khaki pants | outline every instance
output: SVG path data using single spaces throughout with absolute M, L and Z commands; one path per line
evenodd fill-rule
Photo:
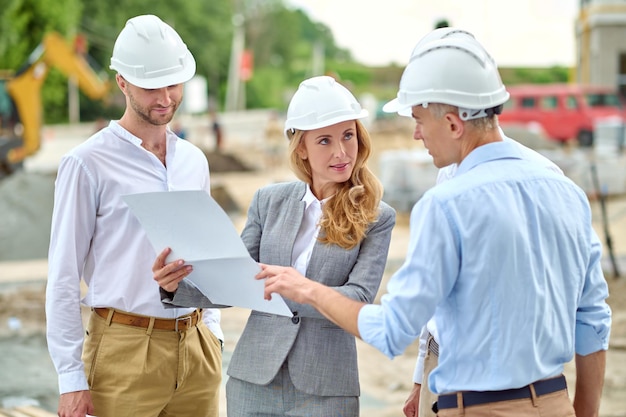
M 222 374 L 220 342 L 202 322 L 184 332 L 148 329 L 107 322 L 104 318 L 92 313 L 87 327 L 83 352 L 83 360 L 96 415 L 100 417 L 164 417 L 168 416 L 185 417 L 217 417 L 219 413 L 219 392 Z
M 497 402 L 462 408 L 456 408 L 441 410 L 436 414 L 440 417 L 481 417 L 485 416 L 498 417 L 507 417 L 511 416 L 520 417 L 575 417 L 575 413 L 566 389 L 560 391 L 533 398 Z

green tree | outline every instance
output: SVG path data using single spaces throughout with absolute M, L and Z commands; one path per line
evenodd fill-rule
M 71 39 L 74 35 L 81 14 L 82 6 L 82 0 L 60 0 L 53 2 L 45 0 L 4 0 L 5 5 L 0 10 L 0 68 L 16 73 L 25 65 L 29 56 L 41 42 L 45 34 L 50 31 L 55 31 Z M 44 116 L 46 121 L 52 121 L 67 120 L 67 79 L 59 73 L 51 70 L 42 88 L 42 100 L 44 104 Z
M 114 80 L 114 73 L 108 68 L 115 39 L 129 18 L 141 14 L 155 14 L 174 27 L 185 41 L 197 60 L 197 75 L 207 77 L 208 93 L 220 106 L 224 101 L 230 59 L 233 30 L 232 17 L 235 12 L 245 15 L 245 46 L 253 51 L 254 61 L 253 78 L 246 84 L 248 109 L 268 107 L 284 108 L 291 93 L 303 79 L 312 75 L 313 52 L 315 45 L 321 45 L 325 62 L 325 69 L 358 88 L 371 81 L 370 69 L 353 61 L 349 52 L 336 46 L 331 30 L 323 24 L 312 21 L 303 11 L 287 8 L 282 0 L 222 0 L 200 1 L 174 0 L 160 2 L 151 0 L 121 0 L 112 5 L 110 0 L 3 0 L 4 7 L 0 8 L 0 67 L 17 71 L 47 32 L 53 30 L 63 34 L 70 42 L 77 33 L 86 39 L 88 53 L 94 66 Z M 42 90 L 45 123 L 68 122 L 67 79 L 57 71 L 51 70 Z M 99 117 L 112 118 L 119 117 L 124 101 L 120 92 L 113 85 L 110 106 L 98 101 L 92 101 L 81 95 L 81 121 L 94 120 Z
M 66 36 L 72 36 L 80 18 L 82 6 L 82 0 L 60 0 L 52 2 L 45 0 L 3 0 L 4 5 L 0 10 L 0 69 L 18 70 L 30 54 L 41 41 L 45 33 L 49 31 L 56 31 Z
M 354 62 L 349 52 L 336 46 L 331 30 L 327 26 L 313 21 L 300 9 L 293 10 L 286 7 L 282 1 L 278 0 L 261 1 L 257 0 L 249 0 L 237 5 L 239 11 L 244 15 L 245 20 L 246 48 L 253 50 L 255 70 L 252 79 L 246 83 L 247 108 L 261 108 L 265 107 L 282 108 L 286 106 L 288 93 L 294 90 L 302 80 L 313 75 L 313 55 L 315 46 L 321 46 L 326 72 L 338 73 L 337 69 L 344 62 Z
M 98 61 L 108 66 L 115 39 L 129 18 L 143 14 L 155 14 L 176 29 L 192 52 L 197 62 L 197 74 L 206 77 L 208 81 L 208 94 L 218 96 L 220 92 L 220 86 L 226 79 L 232 33 L 231 19 L 232 13 L 229 0 L 195 1 L 179 0 L 164 2 L 148 0 L 119 1 L 113 8 L 109 0 L 91 0 L 85 3 L 84 13 L 81 22 L 81 31 L 85 33 L 91 46 L 90 53 Z

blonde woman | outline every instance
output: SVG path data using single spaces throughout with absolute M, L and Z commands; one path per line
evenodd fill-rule
M 381 201 L 382 191 L 380 183 L 366 165 L 372 148 L 369 134 L 358 119 L 368 116 L 351 93 L 331 77 L 323 76 L 304 80 L 290 102 L 285 128 L 289 143 L 290 165 L 300 181 L 272 184 L 257 191 L 249 208 L 247 222 L 241 236 L 252 257 L 260 263 L 285 267 L 286 273 L 296 274 L 336 289 L 352 299 L 368 303 L 374 300 L 384 271 L 395 215 L 394 210 Z M 310 306 L 287 301 L 294 317 L 286 317 L 253 311 L 235 349 L 228 368 L 229 379 L 226 387 L 228 415 L 232 417 L 255 416 L 359 416 L 359 387 L 355 338 L 330 322 Z M 172 304 L 202 306 L 202 296 L 181 281 L 187 272 L 172 263 L 160 268 L 168 253 L 166 249 L 155 263 L 155 278 L 164 290 L 174 292 Z M 186 286 L 184 291 L 176 291 L 179 285 Z

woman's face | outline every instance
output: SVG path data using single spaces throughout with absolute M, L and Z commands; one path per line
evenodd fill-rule
M 345 182 L 351 177 L 358 150 L 358 143 L 356 125 L 354 119 L 325 127 L 305 132 L 297 151 L 300 158 L 308 160 L 311 170 L 312 184 L 311 189 L 319 200 L 335 195 L 337 184 Z

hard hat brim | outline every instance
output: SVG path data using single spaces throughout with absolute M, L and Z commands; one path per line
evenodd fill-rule
M 285 134 L 292 129 L 302 130 L 306 131 L 313 130 L 330 126 L 343 122 L 351 120 L 358 120 L 366 118 L 369 116 L 369 112 L 365 109 L 361 109 L 361 110 L 358 114 L 348 115 L 349 116 L 343 115 L 333 118 L 321 121 L 317 123 L 305 123 L 305 126 L 298 123 L 292 123 L 286 122 L 284 129 Z
M 403 105 L 399 101 L 397 97 L 383 105 L 382 110 L 386 113 L 396 113 L 402 116 L 408 117 L 412 117 L 412 111 L 411 113 L 412 106 Z
M 146 89 L 158 89 L 184 83 L 190 80 L 195 74 L 196 67 L 194 61 L 193 65 L 189 65 L 181 72 L 154 78 L 140 78 L 120 73 L 128 82 L 138 87 Z

